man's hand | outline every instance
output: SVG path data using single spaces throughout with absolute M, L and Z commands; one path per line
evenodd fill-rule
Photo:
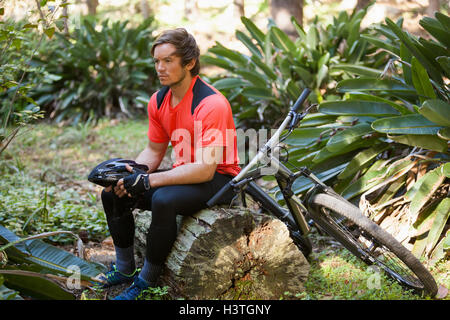
M 134 168 L 134 169 L 127 165 L 127 170 L 131 172 L 132 174 L 122 179 L 123 180 L 121 184 L 121 190 L 124 190 L 130 197 L 135 197 L 140 195 L 146 191 L 150 190 L 149 174 L 142 170 Z M 121 181 L 119 180 L 118 185 Z
M 110 186 L 104 189 L 106 192 L 110 192 L 113 188 L 116 195 L 120 198 L 127 195 L 131 197 L 137 196 L 150 189 L 150 183 L 148 175 L 145 171 L 138 169 L 134 169 L 126 163 L 126 169 L 132 174 L 125 178 L 119 180 L 116 186 Z

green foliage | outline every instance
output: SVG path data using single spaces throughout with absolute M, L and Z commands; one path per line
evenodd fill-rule
M 29 95 L 29 91 L 32 87 L 32 84 L 24 84 L 22 81 L 24 74 L 27 72 L 34 74 L 36 70 L 28 65 L 30 57 L 34 54 L 34 50 L 38 43 L 29 36 L 29 28 L 25 22 L 16 23 L 9 21 L 2 21 L 0 24 L 0 119 L 1 123 L 0 128 L 0 153 L 4 150 L 17 133 L 18 129 L 24 126 L 28 123 L 42 116 L 40 109 Z
M 53 246 L 46 243 L 39 239 L 48 235 L 42 234 L 22 239 L 4 227 L 0 226 L 0 242 L 7 245 L 0 246 L 0 253 L 7 258 L 2 260 L 2 264 L 0 269 L 0 273 L 9 287 L 19 290 L 21 294 L 25 294 L 34 298 L 43 299 L 71 300 L 75 298 L 73 294 L 53 279 L 64 280 L 69 283 L 72 274 L 77 278 L 78 284 L 83 280 L 95 280 L 95 277 L 106 270 L 105 266 L 100 264 L 87 262 L 62 249 Z M 63 231 L 57 233 L 68 233 Z
M 299 36 L 293 41 L 270 20 L 267 33 L 260 30 L 250 19 L 243 17 L 241 19 L 248 33 L 237 31 L 236 36 L 250 52 L 251 56 L 229 49 L 217 42 L 202 59 L 203 63 L 217 66 L 227 71 L 226 77 L 217 80 L 212 84 L 220 90 L 226 92 L 241 127 L 272 126 L 288 109 L 298 97 L 304 87 L 315 89 L 309 101 L 320 102 L 326 98 L 336 100 L 333 82 L 348 76 L 340 70 L 335 70 L 333 66 L 339 66 L 343 69 L 357 68 L 371 74 L 379 74 L 377 70 L 368 67 L 387 55 L 383 53 L 367 56 L 374 50 L 368 47 L 366 40 L 361 38 L 360 23 L 367 11 L 362 10 L 350 15 L 343 11 L 330 25 L 324 26 L 316 21 L 310 25 L 307 32 L 292 18 L 292 22 Z M 361 67 L 358 63 L 364 60 L 366 65 Z
M 61 1 L 50 1 L 55 5 L 51 8 L 46 6 L 47 0 L 37 4 L 37 10 L 30 10 L 31 13 L 39 14 L 40 18 L 35 22 L 29 14 L 21 22 L 13 22 L 8 20 L 0 21 L 0 118 L 1 122 L 0 133 L 0 155 L 15 137 L 20 129 L 34 120 L 44 117 L 38 105 L 30 96 L 30 92 L 42 79 L 42 68 L 37 67 L 30 62 L 47 38 L 52 39 L 56 29 L 62 29 L 64 16 L 56 18 L 58 10 L 69 4 Z M 5 14 L 4 2 L 0 0 L 0 16 Z
M 34 59 L 32 63 L 45 69 L 45 75 L 41 83 L 32 93 L 34 100 L 46 111 L 50 118 L 58 122 L 65 120 L 72 123 L 77 123 L 91 118 L 97 119 L 103 116 L 112 116 L 121 113 L 127 116 L 132 116 L 138 114 L 145 114 L 150 92 L 156 85 L 156 81 L 153 62 L 150 56 L 150 51 L 153 41 L 152 32 L 154 28 L 153 18 L 149 18 L 135 28 L 127 26 L 128 21 L 119 21 L 111 23 L 107 20 L 97 24 L 94 20 L 85 18 L 79 27 L 69 36 L 56 32 L 53 39 L 45 51 L 41 51 L 39 57 Z
M 402 225 L 402 241 L 416 243 L 413 252 L 435 264 L 438 254 L 442 259 L 445 255 L 443 230 L 448 220 L 448 203 L 445 199 L 448 193 L 448 161 L 450 157 L 448 146 L 450 95 L 446 67 L 438 62 L 450 57 L 450 48 L 443 38 L 443 34 L 450 37 L 447 19 L 441 14 L 436 14 L 436 19 L 426 18 L 420 22 L 437 40 L 418 39 L 401 29 L 401 20 L 395 23 L 388 19 L 386 24 L 372 27 L 386 38 L 382 45 L 379 38 L 364 37 L 370 42 L 389 52 L 391 58 L 384 72 L 370 75 L 365 69 L 336 66 L 335 70 L 342 69 L 353 76 L 338 83 L 337 90 L 345 95 L 343 101 L 325 101 L 318 107 L 319 117 L 331 117 L 312 130 L 307 122 L 294 131 L 292 139 L 285 140 L 294 150 L 291 162 L 295 165 L 305 165 L 313 169 L 318 175 L 333 182 L 337 191 L 347 198 L 359 202 L 364 212 L 377 222 L 386 227 L 396 223 Z M 294 185 L 296 193 L 302 193 L 311 185 L 300 179 Z M 411 181 L 405 178 L 420 169 L 427 171 L 421 179 Z M 394 219 L 385 219 L 393 210 L 398 217 Z M 405 202 L 410 204 L 405 214 L 401 206 Z M 420 224 L 424 216 L 430 217 L 426 224 Z M 408 222 L 398 221 L 404 213 Z M 430 205 L 435 208 L 429 212 Z
M 19 172 L 9 172 L 3 168 L 0 190 L 2 190 L 0 198 L 0 224 L 20 235 L 26 235 L 59 230 L 70 230 L 74 232 L 87 231 L 92 241 L 103 239 L 107 234 L 106 220 L 101 209 L 96 206 L 96 199 L 94 195 L 87 200 L 80 197 L 78 193 L 73 189 L 60 190 L 57 186 L 51 185 Z M 73 240 L 64 235 L 50 236 L 51 240 L 64 243 Z
M 305 284 L 305 292 L 294 295 L 294 298 L 305 300 L 328 300 L 332 299 L 343 300 L 416 300 L 421 299 L 421 297 L 407 290 L 389 278 L 380 270 L 374 267 L 368 267 L 349 252 L 347 250 L 337 247 L 324 249 L 311 257 L 311 272 Z M 324 241 L 319 237 L 318 241 Z

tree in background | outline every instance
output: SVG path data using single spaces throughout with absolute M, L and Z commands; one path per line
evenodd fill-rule
M 298 23 L 302 26 L 303 16 L 303 0 L 271 0 L 270 5 L 270 13 L 275 22 L 278 27 L 291 37 L 296 37 L 297 35 L 294 25 L 291 22 L 290 17 L 294 16 Z
M 88 6 L 88 11 L 89 15 L 95 15 L 97 11 L 97 8 L 99 4 L 99 1 L 97 0 L 86 0 L 87 8 Z
M 235 8 L 235 12 L 238 13 L 239 17 L 245 16 L 245 11 L 244 0 L 233 0 L 234 8 Z

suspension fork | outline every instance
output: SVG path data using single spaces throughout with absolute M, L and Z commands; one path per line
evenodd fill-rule
M 276 158 L 272 157 L 271 160 L 271 165 L 277 169 L 277 173 L 275 175 L 278 184 L 282 193 L 287 206 L 292 214 L 295 221 L 302 234 L 303 235 L 307 235 L 310 230 L 310 226 L 306 220 L 305 216 L 308 211 L 300 199 L 296 196 L 292 190 L 292 185 L 295 180 L 297 176 Z

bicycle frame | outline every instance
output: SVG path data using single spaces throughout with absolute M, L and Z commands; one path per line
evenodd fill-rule
M 268 153 L 273 150 L 279 144 L 283 131 L 289 127 L 289 135 L 296 126 L 299 121 L 305 117 L 309 109 L 299 115 L 297 111 L 300 106 L 306 99 L 310 92 L 310 89 L 305 89 L 300 96 L 280 126 L 265 145 L 261 147 L 255 157 L 221 190 L 208 202 L 208 206 L 212 206 L 224 193 L 232 187 L 236 190 L 242 188 L 244 191 L 261 199 L 269 206 L 272 212 L 276 213 L 277 217 L 291 226 L 293 230 L 298 229 L 302 235 L 307 235 L 310 230 L 309 224 L 306 220 L 305 216 L 309 210 L 314 208 L 306 208 L 302 201 L 294 194 L 291 187 L 294 181 L 301 175 L 306 177 L 313 181 L 314 186 L 307 195 L 313 194 L 318 190 L 324 191 L 329 188 L 324 184 L 306 168 L 302 168 L 299 172 L 294 173 L 282 163 L 271 152 L 269 157 Z M 259 187 L 252 181 L 264 174 L 250 172 L 256 165 L 264 161 L 270 164 L 264 168 L 271 168 L 275 170 L 275 174 L 270 174 L 275 176 L 289 211 L 283 210 L 279 204 L 270 197 Z M 305 202 L 308 203 L 308 197 Z

